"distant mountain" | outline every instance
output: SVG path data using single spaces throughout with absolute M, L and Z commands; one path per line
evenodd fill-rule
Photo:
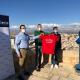
M 70 24 L 68 25 L 64 25 L 60 26 L 60 28 L 61 32 L 70 33 L 78 33 L 80 30 L 80 24 Z
M 79 23 L 73 24 L 64 25 L 60 24 L 54 24 L 50 23 L 52 24 L 42 24 L 43 28 L 43 30 L 48 32 L 52 32 L 54 30 L 52 30 L 54 26 L 58 26 L 59 28 L 59 32 L 62 33 L 69 33 L 67 34 L 74 33 L 78 33 L 80 30 L 80 24 Z M 27 27 L 26 32 L 29 34 L 33 34 L 33 33 L 36 29 L 37 26 L 35 25 L 26 25 L 26 29 Z M 10 29 L 10 33 L 14 35 L 15 35 L 19 32 L 18 27 L 19 26 L 11 26 Z

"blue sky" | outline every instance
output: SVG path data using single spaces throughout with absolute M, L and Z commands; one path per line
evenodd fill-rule
M 0 14 L 2 14 L 9 15 L 10 17 L 10 24 L 13 25 L 24 24 L 30 24 L 45 23 L 50 23 L 65 24 L 77 22 L 79 23 L 80 21 L 80 0 L 0 0 Z

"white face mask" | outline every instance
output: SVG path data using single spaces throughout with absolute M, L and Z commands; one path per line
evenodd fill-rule
M 39 31 L 41 31 L 41 28 L 38 28 Z
M 24 29 L 22 29 L 21 32 L 25 33 L 27 31 Z
M 59 32 L 57 31 L 59 30 L 54 30 L 55 33 Z
M 38 28 L 39 32 L 41 29 L 42 28 Z

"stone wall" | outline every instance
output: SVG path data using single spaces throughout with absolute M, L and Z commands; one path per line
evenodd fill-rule
M 75 67 L 75 65 L 79 63 L 79 53 L 78 49 L 74 50 L 73 49 L 71 50 L 64 50 L 63 53 L 63 63 L 62 61 L 63 66 L 74 67 Z

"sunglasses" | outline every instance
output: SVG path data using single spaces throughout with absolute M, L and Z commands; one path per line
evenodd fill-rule
M 20 28 L 23 29 L 27 29 L 25 28 Z

